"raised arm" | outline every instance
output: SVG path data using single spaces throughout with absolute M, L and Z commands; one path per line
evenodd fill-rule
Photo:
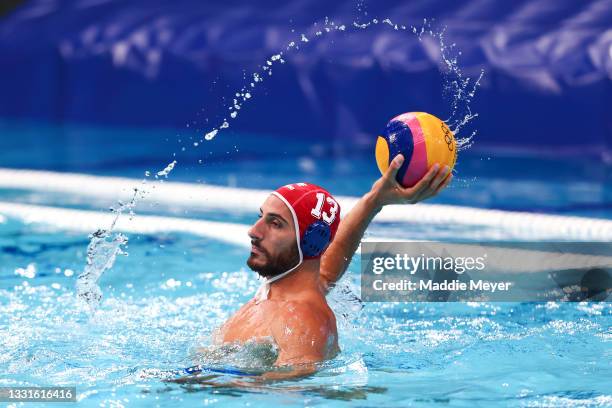
M 389 204 L 413 204 L 431 197 L 435 195 L 445 187 L 452 180 L 452 175 L 446 166 L 440 169 L 436 163 L 428 172 L 414 187 L 404 188 L 395 180 L 396 175 L 404 160 L 403 155 L 398 155 L 394 159 L 385 174 L 374 183 L 370 191 L 364 195 L 341 221 L 334 239 L 321 258 L 320 276 L 325 289 L 329 291 L 345 272 L 369 224 L 382 207 Z

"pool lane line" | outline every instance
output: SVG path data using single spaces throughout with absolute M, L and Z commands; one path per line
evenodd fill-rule
M 123 232 L 147 234 L 156 234 L 166 232 L 181 232 L 209 238 L 240 246 L 250 247 L 250 240 L 247 235 L 248 225 L 185 218 L 155 216 L 149 215 L 138 215 L 131 218 L 127 215 L 118 219 L 115 230 Z M 16 218 L 27 224 L 37 224 L 50 226 L 63 230 L 91 233 L 102 226 L 110 224 L 114 218 L 115 214 L 98 211 L 67 209 L 63 208 L 4 202 L 0 202 L 0 214 L 10 218 Z
M 570 216 L 565 216 L 485 209 L 460 206 L 420 203 L 412 206 L 394 205 L 385 207 L 375 218 L 375 222 L 402 222 L 435 226 L 440 225 L 454 225 L 487 227 L 503 231 L 506 237 L 528 239 L 562 238 L 566 240 L 581 240 L 608 241 L 612 240 L 612 220 Z M 53 192 L 114 201 L 131 199 L 134 187 L 141 187 L 141 180 L 136 179 L 32 170 L 4 169 L 0 167 L 0 188 Z M 271 191 L 253 189 L 237 188 L 169 181 L 163 183 L 151 182 L 147 183 L 150 192 L 143 201 L 158 203 L 176 209 L 220 210 L 224 212 L 255 213 Z M 357 201 L 357 197 L 336 196 L 345 216 Z

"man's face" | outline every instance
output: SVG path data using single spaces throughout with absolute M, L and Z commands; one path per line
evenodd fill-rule
M 295 228 L 290 210 L 277 196 L 270 195 L 260 208 L 260 218 L 250 229 L 248 233 L 251 239 L 252 246 L 250 255 L 246 264 L 254 271 L 258 272 L 262 277 L 274 277 L 296 266 L 299 261 L 299 255 L 296 243 Z

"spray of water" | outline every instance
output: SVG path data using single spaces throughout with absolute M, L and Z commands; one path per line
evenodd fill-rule
M 133 195 L 128 202 L 118 201 L 117 206 L 109 208 L 115 215 L 108 229 L 99 229 L 89 236 L 90 242 L 87 249 L 86 265 L 82 273 L 78 276 L 76 285 L 77 297 L 82 300 L 90 313 L 95 312 L 102 298 L 102 291 L 97 283 L 104 272 L 113 266 L 118 255 L 127 256 L 128 237 L 121 233 L 115 231 L 116 225 L 122 214 L 127 213 L 131 220 L 135 215 L 134 210 L 138 202 L 146 196 L 150 191 L 147 187 L 147 180 L 150 176 L 150 172 L 146 171 L 140 188 L 134 188 Z M 172 161 L 162 170 L 156 173 L 155 178 L 163 182 L 160 177 L 166 178 L 176 165 L 176 161 Z
M 421 26 L 408 26 L 396 23 L 389 18 L 380 19 L 376 18 L 367 19 L 368 12 L 364 0 L 358 0 L 357 5 L 357 10 L 360 14 L 357 20 L 348 25 L 335 22 L 326 17 L 321 28 L 314 24 L 314 36 L 309 37 L 304 33 L 300 33 L 296 39 L 289 42 L 283 51 L 273 55 L 262 64 L 257 71 L 253 72 L 250 76 L 252 80 L 235 93 L 232 105 L 227 108 L 230 113 L 229 118 L 224 118 L 221 124 L 205 133 L 200 142 L 194 142 L 194 146 L 198 146 L 201 142 L 213 140 L 221 131 L 230 127 L 232 121 L 238 116 L 238 112 L 251 97 L 256 87 L 262 83 L 266 77 L 272 76 L 274 65 L 278 63 L 285 64 L 285 53 L 300 50 L 300 44 L 305 44 L 316 38 L 332 32 L 348 32 L 367 29 L 372 26 L 380 25 L 389 27 L 396 31 L 405 31 L 417 36 L 419 41 L 434 40 L 440 52 L 441 71 L 443 82 L 443 96 L 450 107 L 450 115 L 445 121 L 453 132 L 456 138 L 458 150 L 462 150 L 470 147 L 477 131 L 473 131 L 469 136 L 462 136 L 467 125 L 479 115 L 472 111 L 471 104 L 484 74 L 483 69 L 475 80 L 465 75 L 459 64 L 460 51 L 456 50 L 456 43 L 446 44 L 446 28 L 437 28 L 432 20 L 424 19 Z
M 463 129 L 474 119 L 478 117 L 478 113 L 472 111 L 472 102 L 484 74 L 484 70 L 481 70 L 478 76 L 475 80 L 469 77 L 465 76 L 458 62 L 458 58 L 461 54 L 461 51 L 455 51 L 455 43 L 447 45 L 445 37 L 446 27 L 438 31 L 430 30 L 439 41 L 441 56 L 443 63 L 443 92 L 451 108 L 450 116 L 445 121 L 456 136 L 460 135 Z M 461 138 L 457 138 L 458 150 L 462 150 L 470 147 L 477 131 L 473 131 L 469 136 Z

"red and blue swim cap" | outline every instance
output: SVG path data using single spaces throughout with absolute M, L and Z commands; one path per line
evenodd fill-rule
M 321 256 L 336 234 L 340 220 L 340 207 L 338 203 L 328 191 L 316 185 L 307 183 L 296 183 L 283 186 L 272 193 L 286 204 L 292 215 L 296 231 L 296 240 L 300 254 L 300 262 L 304 259 L 313 259 Z

